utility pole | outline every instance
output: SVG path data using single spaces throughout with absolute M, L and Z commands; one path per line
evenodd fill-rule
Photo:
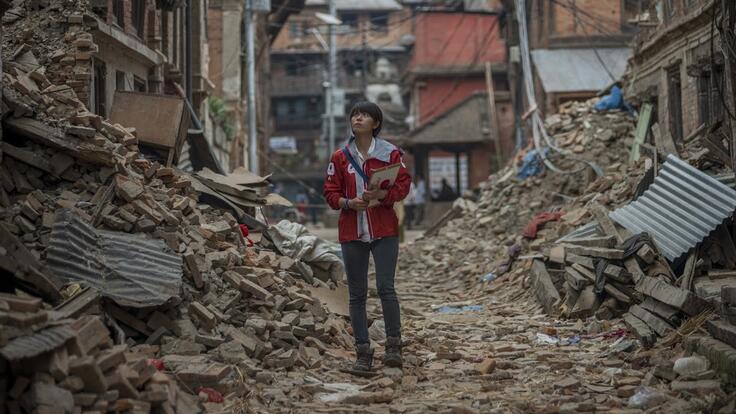
M 335 149 L 335 136 L 336 130 L 334 109 L 335 97 L 335 89 L 337 85 L 336 62 L 337 54 L 336 35 L 335 24 L 328 25 L 329 31 L 329 85 L 327 101 L 329 122 L 328 160 Z M 329 14 L 337 20 L 337 16 L 335 0 L 329 0 Z
M 256 118 L 255 87 L 255 69 L 254 36 L 253 11 L 253 0 L 244 0 L 245 16 L 243 20 L 246 37 L 246 66 L 247 88 L 248 143 L 247 147 L 248 151 L 248 169 L 255 174 L 259 174 L 257 143 Z

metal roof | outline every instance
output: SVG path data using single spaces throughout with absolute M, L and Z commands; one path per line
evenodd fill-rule
M 6 359 L 10 361 L 15 361 L 21 359 L 34 357 L 42 354 L 46 352 L 54 350 L 63 345 L 70 339 L 74 337 L 75 333 L 71 329 L 66 326 L 55 326 L 34 333 L 29 335 L 16 338 L 0 349 L 0 354 Z
M 610 213 L 611 218 L 633 233 L 647 232 L 651 235 L 660 251 L 668 260 L 673 261 L 695 247 L 728 218 L 732 216 L 736 208 L 736 191 L 703 172 L 691 166 L 673 155 L 669 155 L 660 173 L 646 192 L 635 201 Z
M 486 93 L 474 93 L 450 109 L 410 132 L 410 137 L 407 144 L 411 146 L 419 144 L 464 144 L 486 142 L 490 140 L 490 132 L 488 122 L 488 99 Z
M 120 305 L 138 307 L 160 305 L 179 294 L 182 281 L 182 260 L 180 256 L 172 252 L 162 240 L 152 239 L 120 232 L 97 230 L 68 210 L 61 210 L 52 228 L 50 244 L 46 251 L 48 267 L 60 278 L 66 282 L 83 282 L 99 290 L 103 296 L 111 298 Z
M 382 11 L 401 10 L 402 8 L 401 4 L 394 0 L 335 0 L 336 8 L 338 10 L 353 11 Z M 325 0 L 306 0 L 305 6 L 327 6 L 328 2 Z
M 617 80 L 621 78 L 626 68 L 627 61 L 633 52 L 628 48 L 597 48 L 595 49 L 538 49 L 531 52 L 536 71 L 542 82 L 543 87 L 546 92 L 569 92 L 598 91 L 605 88 L 614 82 L 606 71 L 606 67 Z

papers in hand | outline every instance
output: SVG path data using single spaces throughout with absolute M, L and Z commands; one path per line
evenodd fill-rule
M 393 185 L 398 175 L 401 164 L 397 163 L 382 168 L 374 169 L 369 182 L 369 189 L 386 190 Z M 370 200 L 368 207 L 373 207 L 381 203 L 379 200 Z

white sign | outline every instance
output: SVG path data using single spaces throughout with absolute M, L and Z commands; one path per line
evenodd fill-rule
M 345 117 L 345 90 L 340 88 L 335 88 L 333 91 L 333 98 L 334 96 L 333 105 L 333 116 L 340 117 Z
M 442 185 L 442 180 L 445 179 L 449 185 L 458 196 L 465 190 L 468 189 L 468 162 L 467 155 L 464 154 L 460 156 L 460 182 L 461 188 L 458 193 L 456 186 L 456 161 L 454 156 L 429 156 L 429 183 L 430 191 L 433 197 L 437 195 L 441 191 Z
M 271 137 L 269 141 L 269 148 L 273 151 L 280 154 L 297 154 L 297 147 L 296 138 L 291 136 L 278 136 L 276 137 Z
M 271 8 L 271 4 L 270 0 L 249 0 L 251 3 L 253 11 L 257 13 L 262 12 L 260 13 L 266 12 L 264 13 L 270 12 Z

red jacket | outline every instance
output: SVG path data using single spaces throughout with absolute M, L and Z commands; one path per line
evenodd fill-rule
M 379 205 L 366 209 L 368 221 L 368 227 L 371 239 L 399 236 L 398 219 L 393 208 L 393 204 L 404 199 L 410 191 L 411 178 L 403 162 L 401 150 L 392 144 L 380 138 L 375 138 L 375 148 L 361 167 L 370 179 L 374 170 L 383 167 L 397 163 L 402 164 L 393 186 L 389 188 L 386 196 Z M 351 209 L 345 210 L 339 203 L 340 197 L 350 199 L 360 196 L 367 187 L 360 175 L 354 171 L 348 159 L 340 148 L 332 156 L 328 168 L 323 190 L 324 197 L 331 208 L 335 210 L 341 210 L 338 227 L 339 231 L 339 241 L 342 243 L 356 240 L 360 240 L 358 212 Z M 348 147 L 356 162 L 360 163 L 353 137 L 348 141 Z

